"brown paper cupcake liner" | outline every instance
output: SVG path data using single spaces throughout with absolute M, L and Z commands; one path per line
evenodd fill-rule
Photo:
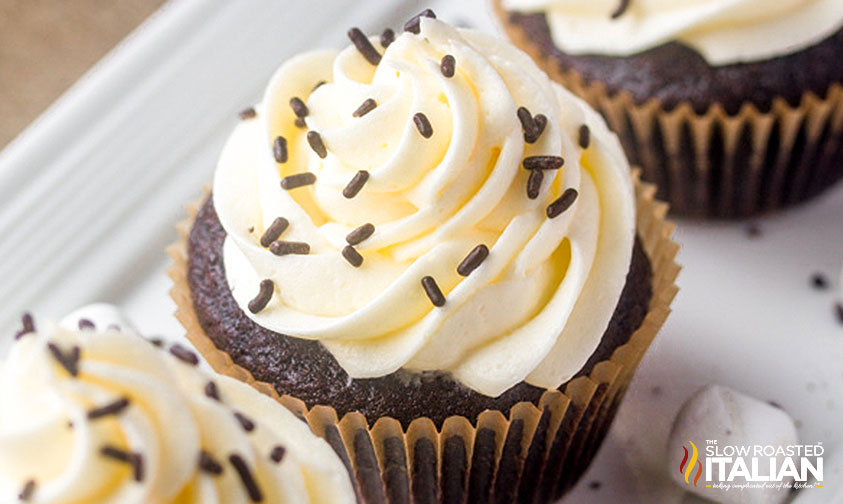
M 247 382 L 293 411 L 336 450 L 348 469 L 362 503 L 499 502 L 549 502 L 558 498 L 574 485 L 589 464 L 608 429 L 641 358 L 666 319 L 678 287 L 674 284 L 680 268 L 675 261 L 678 245 L 670 239 L 675 226 L 666 220 L 667 204 L 655 200 L 656 187 L 639 181 L 637 169 L 634 173 L 637 206 L 637 229 L 653 268 L 653 294 L 646 318 L 627 343 L 617 348 L 610 359 L 597 363 L 588 376 L 581 376 L 568 382 L 563 391 L 547 390 L 536 405 L 525 401 L 514 406 L 507 417 L 501 412 L 488 410 L 479 415 L 475 424 L 465 417 L 449 417 L 439 430 L 428 417 L 413 420 L 405 431 L 397 420 L 385 416 L 370 423 L 361 413 L 349 413 L 341 418 L 328 406 L 307 407 L 303 401 L 287 395 L 279 395 L 272 385 L 255 380 L 249 371 L 234 363 L 228 354 L 217 349 L 198 322 L 187 280 L 187 238 L 202 199 L 188 206 L 189 218 L 178 225 L 180 240 L 167 249 L 173 263 L 168 272 L 174 284 L 170 292 L 177 305 L 176 315 L 187 331 L 187 337 L 217 372 Z
M 823 99 L 812 92 L 804 93 L 798 106 L 790 105 L 784 98 L 776 98 L 768 113 L 747 102 L 736 114 L 728 114 L 721 104 L 715 104 L 704 114 L 697 113 L 687 101 L 667 111 L 656 98 L 638 104 L 629 92 L 610 94 L 602 82 L 586 82 L 576 71 L 561 68 L 558 62 L 530 40 L 520 27 L 509 22 L 500 0 L 493 0 L 493 5 L 501 25 L 511 41 L 527 53 L 555 80 L 585 100 L 601 113 L 619 137 L 632 165 L 642 166 L 644 180 L 654 183 L 660 188 L 657 197 L 670 203 L 672 212 L 678 215 L 726 218 L 747 217 L 797 204 L 818 194 L 843 177 L 843 84 L 833 83 Z

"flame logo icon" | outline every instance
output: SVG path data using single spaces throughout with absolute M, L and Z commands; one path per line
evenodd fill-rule
M 690 484 L 689 478 L 696 464 L 697 470 L 696 475 L 693 480 L 693 484 L 696 488 L 699 479 L 702 473 L 702 465 L 698 458 L 698 450 L 695 444 L 691 441 L 689 442 L 692 448 L 689 461 L 689 450 L 683 445 L 684 455 L 679 467 L 680 474 L 684 474 L 684 479 L 687 484 Z

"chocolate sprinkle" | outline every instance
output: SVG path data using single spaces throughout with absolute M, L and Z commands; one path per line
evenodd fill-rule
M 363 262 L 363 257 L 352 245 L 348 245 L 343 248 L 342 252 L 342 256 L 353 266 L 357 268 L 361 266 Z
M 452 78 L 455 74 L 455 64 L 456 64 L 454 56 L 449 54 L 444 56 L 441 60 L 440 67 L 442 74 L 447 78 Z
M 275 285 L 273 281 L 269 279 L 265 279 L 260 282 L 259 292 L 248 304 L 248 309 L 254 314 L 256 314 L 265 308 L 268 303 L 271 299 L 274 292 Z M 214 387 L 215 391 L 216 387 Z M 206 392 L 207 394 L 207 387 Z
M 417 128 L 421 135 L 425 138 L 429 138 L 433 135 L 433 130 L 431 125 L 428 119 L 425 114 L 420 112 L 413 115 L 413 120 Z
M 134 479 L 139 482 L 143 481 L 144 473 L 143 459 L 141 454 L 128 452 L 119 448 L 107 445 L 100 449 L 100 453 L 105 457 L 132 465 Z
M 544 176 L 544 172 L 541 170 L 530 170 L 530 172 L 527 184 L 527 195 L 529 199 L 536 199 L 539 195 Z
M 198 466 L 201 471 L 214 475 L 219 475 L 223 473 L 224 468 L 210 453 L 204 450 L 201 450 L 199 455 Z
M 395 33 L 391 28 L 387 28 L 380 34 L 380 42 L 383 47 L 386 48 L 395 40 Z
M 134 479 L 138 482 L 143 482 L 145 473 L 144 468 L 144 460 L 142 455 L 138 453 L 132 454 L 132 461 L 134 469 Z
M 228 459 L 237 472 L 250 498 L 254 502 L 262 502 L 263 496 L 261 491 L 248 466 L 243 458 L 237 454 L 232 454 Z
M 839 302 L 835 304 L 835 312 L 839 323 L 843 325 L 843 302 Z
M 615 10 L 611 15 L 611 19 L 617 19 L 621 17 L 628 9 L 632 0 L 621 0 L 618 6 Z
M 123 412 L 130 404 L 130 399 L 123 397 L 104 406 L 90 410 L 87 414 L 87 418 L 90 420 L 98 419 L 106 416 L 117 415 Z
M 300 98 L 296 97 L 292 97 L 289 102 L 290 105 L 295 115 L 299 118 L 303 118 L 308 116 L 309 112 L 308 108 L 304 102 Z
M 34 494 L 36 488 L 36 484 L 34 480 L 30 478 L 24 485 L 22 491 L 18 495 L 18 500 L 25 502 L 30 500 Z
M 578 140 L 579 146 L 583 149 L 587 149 L 590 144 L 590 130 L 587 125 L 583 124 L 579 129 Z
M 22 327 L 16 334 L 14 339 L 17 340 L 28 334 L 34 333 L 36 331 L 33 316 L 29 313 L 24 313 L 21 318 Z
M 756 238 L 762 236 L 762 230 L 759 224 L 755 223 L 751 223 L 747 225 L 745 230 L 748 237 L 751 238 Z
M 589 484 L 589 488 L 592 490 L 598 490 L 601 488 L 602 484 L 600 481 L 594 480 L 596 481 L 591 481 Z
M 420 34 L 420 22 L 422 17 L 436 18 L 435 13 L 430 9 L 425 9 L 425 10 L 414 16 L 407 21 L 404 26 L 404 32 L 410 32 L 416 34 Z
M 310 245 L 306 243 L 302 242 L 284 241 L 278 240 L 269 245 L 269 251 L 278 256 L 282 256 L 291 254 L 306 255 L 310 253 Z
M 190 365 L 195 366 L 199 364 L 199 359 L 197 355 L 192 351 L 186 347 L 178 343 L 175 343 L 169 348 L 169 352 L 178 359 Z
M 244 430 L 248 432 L 252 432 L 255 428 L 254 422 L 249 418 L 243 414 L 239 412 L 234 412 L 234 416 L 238 421 Z
M 353 113 L 353 117 L 361 117 L 368 113 L 376 108 L 377 104 L 375 100 L 371 98 L 367 98 Z
M 371 43 L 368 37 L 358 28 L 354 27 L 349 30 L 347 34 L 351 41 L 361 54 L 371 65 L 378 65 L 382 59 L 380 54 Z
M 559 156 L 538 155 L 536 156 L 531 156 L 524 158 L 523 162 L 522 162 L 525 169 L 532 170 L 538 169 L 545 170 L 557 169 L 564 165 L 564 159 Z
M 306 128 L 307 126 L 306 122 L 304 118 L 299 118 L 297 117 L 294 121 L 295 126 L 299 128 Z
M 289 225 L 289 221 L 282 217 L 277 217 L 265 231 L 260 240 L 260 244 L 264 247 L 269 247 L 272 242 L 276 241 Z
M 270 459 L 276 464 L 281 462 L 285 456 L 286 450 L 283 446 L 277 445 L 272 450 L 270 453 Z
M 552 219 L 560 215 L 574 203 L 578 196 L 578 192 L 574 188 L 569 188 L 564 191 L 562 195 L 547 207 L 547 216 Z
M 314 184 L 316 180 L 316 176 L 313 173 L 307 172 L 297 174 L 284 177 L 281 181 L 281 187 L 286 190 L 290 190 L 304 186 Z
M 163 347 L 164 341 L 160 338 L 149 338 L 151 339 L 146 340 L 154 346 L 159 348 Z
M 220 398 L 217 386 L 214 381 L 209 381 L 204 388 L 204 393 L 207 397 L 215 400 L 220 402 Z
M 359 192 L 368 180 L 369 178 L 369 172 L 360 169 L 354 176 L 343 190 L 343 196 L 348 199 L 354 198 Z
M 74 346 L 69 354 L 64 354 L 60 348 L 54 343 L 50 342 L 47 346 L 49 351 L 58 362 L 70 375 L 74 377 L 78 376 L 78 364 L 80 357 L 81 350 L 78 346 Z
M 536 142 L 543 132 L 547 124 L 547 117 L 542 114 L 537 114 L 534 118 L 528 109 L 522 106 L 517 109 L 517 115 L 524 131 L 524 138 L 526 142 L 531 144 Z
M 284 456 L 287 452 L 287 449 L 280 445 L 276 445 L 269 454 L 269 459 L 279 465 L 283 459 L 284 461 Z
M 84 318 L 78 320 L 78 329 L 81 330 L 94 330 L 96 329 L 96 325 L 91 320 Z
M 69 358 L 69 362 L 71 362 L 78 373 L 78 364 L 80 360 L 81 354 L 81 350 L 79 346 L 73 346 L 70 353 Z
M 529 143 L 534 143 L 538 140 L 545 129 L 547 122 L 547 117 L 543 114 L 537 114 L 534 118 L 535 129 L 533 133 L 529 136 L 525 136 L 525 140 Z
M 327 155 L 327 150 L 322 139 L 320 134 L 315 131 L 308 131 L 307 136 L 307 140 L 310 146 L 317 154 L 320 158 L 324 159 Z
M 422 277 L 421 283 L 428 297 L 434 306 L 439 307 L 444 306 L 446 299 L 433 277 L 429 276 Z
M 374 233 L 375 229 L 374 225 L 370 223 L 367 223 L 360 226 L 352 231 L 346 236 L 346 240 L 349 245 L 356 245 L 360 243 L 368 238 Z
M 273 155 L 277 163 L 286 163 L 288 160 L 288 154 L 287 141 L 283 136 L 279 136 L 274 139 L 273 145 Z
M 531 112 L 525 107 L 522 106 L 517 109 L 516 114 L 520 122 L 525 133 L 529 131 L 534 127 L 533 122 L 533 118 Z
M 811 283 L 814 288 L 818 290 L 823 290 L 827 289 L 829 284 L 827 278 L 821 273 L 814 273 L 811 278 Z
M 489 254 L 489 250 L 487 246 L 483 244 L 480 244 L 475 247 L 462 261 L 457 268 L 457 271 L 459 275 L 466 277 L 478 267 L 479 267 Z
M 256 110 L 252 107 L 248 107 L 240 112 L 239 113 L 238 115 L 240 120 L 246 120 L 254 118 L 257 116 Z
M 325 80 L 321 80 L 315 84 L 311 91 L 312 92 L 314 91 L 323 85 L 327 83 L 327 81 Z

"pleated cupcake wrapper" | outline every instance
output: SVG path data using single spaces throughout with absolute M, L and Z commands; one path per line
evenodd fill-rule
M 665 220 L 667 204 L 655 200 L 656 186 L 640 182 L 637 170 L 634 175 L 637 204 L 637 229 L 653 268 L 653 294 L 648 314 L 628 342 L 615 350 L 611 358 L 596 364 L 589 375 L 573 379 L 561 390 L 547 390 L 537 405 L 527 402 L 516 404 L 506 417 L 501 411 L 484 411 L 474 422 L 464 417 L 447 418 L 440 429 L 427 417 L 415 419 L 405 431 L 397 420 L 390 418 L 366 419 L 361 413 L 349 413 L 340 418 L 332 407 L 324 406 L 307 407 L 302 401 L 288 395 L 279 395 L 272 385 L 255 380 L 249 371 L 234 363 L 228 354 L 218 349 L 202 328 L 195 313 L 187 277 L 187 239 L 195 217 L 205 198 L 187 206 L 189 218 L 178 225 L 180 240 L 167 249 L 174 262 L 167 272 L 173 281 L 171 295 L 177 306 L 176 315 L 187 331 L 187 337 L 216 371 L 248 383 L 277 400 L 309 424 L 314 432 L 328 441 L 346 464 L 361 501 L 366 503 L 443 502 L 548 502 L 559 497 L 574 484 L 589 464 L 607 431 L 638 364 L 670 312 L 670 305 L 677 291 L 675 280 L 680 269 L 675 260 L 679 246 L 670 239 L 675 226 Z
M 555 80 L 588 102 L 605 117 L 610 126 L 619 136 L 631 163 L 642 167 L 644 179 L 659 186 L 658 197 L 670 203 L 672 212 L 679 215 L 731 218 L 746 217 L 781 208 L 804 201 L 821 192 L 843 176 L 843 84 L 832 84 L 824 99 L 811 92 L 804 93 L 798 106 L 792 106 L 784 98 L 776 98 L 767 113 L 748 103 L 735 114 L 728 114 L 721 104 L 715 104 L 704 114 L 696 113 L 690 103 L 684 102 L 670 110 L 665 110 L 657 98 L 638 104 L 629 92 L 610 94 L 601 82 L 586 83 L 580 74 L 570 69 L 562 69 L 556 59 L 543 53 L 540 47 L 531 41 L 520 27 L 510 22 L 499 0 L 492 0 L 501 25 L 513 43 L 526 52 Z

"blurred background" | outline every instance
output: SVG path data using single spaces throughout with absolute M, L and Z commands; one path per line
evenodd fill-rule
M 0 0 L 0 150 L 95 63 L 162 4 L 165 0 Z

